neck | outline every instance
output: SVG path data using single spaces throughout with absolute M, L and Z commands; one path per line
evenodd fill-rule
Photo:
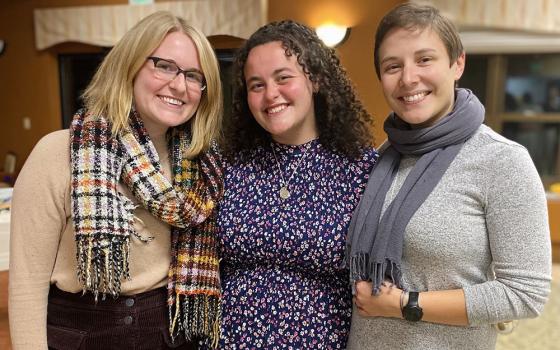
M 293 136 L 289 135 L 284 135 L 280 136 L 278 135 L 271 135 L 271 138 L 276 142 L 282 144 L 289 145 L 293 145 L 295 146 L 304 144 L 316 139 L 319 137 L 318 133 L 315 129 L 314 132 L 306 133 L 299 133 Z
M 144 127 L 145 127 L 148 134 L 154 143 L 157 140 L 165 139 L 168 128 L 162 128 L 160 127 L 156 128 L 152 126 L 147 123 L 144 123 Z

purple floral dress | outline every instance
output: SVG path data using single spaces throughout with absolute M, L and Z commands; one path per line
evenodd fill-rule
M 224 294 L 221 349 L 345 349 L 351 316 L 351 295 L 347 270 L 341 267 L 345 249 L 345 238 L 352 214 L 366 185 L 368 176 L 378 154 L 372 149 L 365 151 L 359 159 L 351 159 L 326 149 L 317 139 L 303 145 L 295 146 L 274 143 L 269 147 L 256 149 L 226 166 L 225 196 L 221 204 L 218 219 L 221 255 L 221 275 Z M 280 168 L 289 184 L 290 198 L 282 199 L 279 194 L 282 181 Z

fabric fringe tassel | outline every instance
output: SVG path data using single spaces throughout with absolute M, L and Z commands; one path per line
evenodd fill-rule
M 208 347 L 215 349 L 217 348 L 221 333 L 220 327 L 221 317 L 221 311 L 220 298 L 213 295 L 197 295 L 176 295 L 174 300 L 169 300 L 169 305 L 170 327 L 169 332 L 173 341 L 182 330 L 187 341 L 191 341 L 197 339 L 203 339 Z
M 78 279 L 84 288 L 84 293 L 88 291 L 92 292 L 97 303 L 100 293 L 104 301 L 106 294 L 109 294 L 115 298 L 119 296 L 121 285 L 121 279 L 130 279 L 128 261 L 128 255 L 130 247 L 129 243 L 130 241 L 129 237 L 119 236 L 106 237 L 105 239 L 99 240 L 91 235 L 81 235 L 76 238 L 77 242 L 77 255 Z
M 393 284 L 402 289 L 402 275 L 400 266 L 388 259 L 382 262 L 370 261 L 370 257 L 368 253 L 360 253 L 353 255 L 350 259 L 350 277 L 354 295 L 355 293 L 355 282 L 360 281 L 372 281 L 372 294 L 375 295 L 379 294 L 382 283 L 386 280 L 388 280 Z
M 97 303 L 100 293 L 103 301 L 108 293 L 115 299 L 119 296 L 121 289 L 121 283 L 123 279 L 130 280 L 129 267 L 130 238 L 135 232 L 133 225 L 135 220 L 134 211 L 135 207 L 130 200 L 126 199 L 118 205 L 117 209 L 122 219 L 122 226 L 119 233 L 106 233 L 102 232 L 86 234 L 76 234 L 77 254 L 77 269 L 78 279 L 82 286 L 84 295 L 87 291 L 92 292 Z M 111 228 L 102 231 L 113 231 Z

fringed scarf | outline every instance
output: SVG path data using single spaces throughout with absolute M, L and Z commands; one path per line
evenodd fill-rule
M 384 129 L 388 136 L 390 145 L 383 153 L 369 176 L 369 182 L 350 223 L 345 263 L 350 270 L 350 281 L 353 287 L 355 282 L 360 280 L 371 281 L 373 285 L 372 293 L 377 294 L 383 281 L 387 279 L 402 289 L 401 261 L 405 230 L 411 218 L 436 186 L 466 141 L 478 130 L 484 119 L 485 110 L 483 106 L 471 91 L 459 88 L 456 92 L 456 99 L 453 111 L 431 127 L 413 129 L 392 112 L 384 123 Z M 386 195 L 398 171 L 401 155 L 414 155 L 420 157 L 408 175 L 396 196 L 381 215 Z
M 72 210 L 77 248 L 78 278 L 84 290 L 92 292 L 97 300 L 99 294 L 119 296 L 122 279 L 130 279 L 128 260 L 131 236 L 135 237 L 147 243 L 151 238 L 140 237 L 133 227 L 135 207 L 131 200 L 116 189 L 120 181 L 126 185 L 144 208 L 157 218 L 171 225 L 171 248 L 172 260 L 169 272 L 168 287 L 168 300 L 170 316 L 170 333 L 173 338 L 182 330 L 187 340 L 196 338 L 205 339 L 210 346 L 215 347 L 219 339 L 221 313 L 220 308 L 221 295 L 216 241 L 215 208 L 223 192 L 222 171 L 218 155 L 214 146 L 195 160 L 188 160 L 183 155 L 190 142 L 190 132 L 176 127 L 170 133 L 169 147 L 173 173 L 172 185 L 163 175 L 157 152 L 136 112 L 131 111 L 129 127 L 113 137 L 110 124 L 104 117 L 95 118 L 80 111 L 75 115 L 71 127 Z

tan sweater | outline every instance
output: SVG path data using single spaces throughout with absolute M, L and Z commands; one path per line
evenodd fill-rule
M 50 134 L 41 139 L 27 160 L 16 182 L 12 200 L 9 287 L 9 320 L 13 350 L 30 349 L 34 350 L 47 349 L 46 330 L 46 314 L 49 288 L 50 284 L 56 284 L 59 289 L 70 292 L 78 292 L 82 290 L 77 280 L 76 257 L 76 248 L 71 214 L 70 191 L 70 154 L 69 150 L 70 136 L 68 130 L 61 130 Z M 135 227 L 142 236 L 155 236 L 151 243 L 144 243 L 135 238 L 131 238 L 130 255 L 130 270 L 131 280 L 122 282 L 122 294 L 127 295 L 144 292 L 166 285 L 170 258 L 170 231 L 169 226 L 150 215 L 145 209 L 139 208 L 134 212 L 137 219 Z M 121 186 L 120 191 L 136 202 L 129 190 Z M 166 162 L 162 164 L 165 174 L 170 174 L 170 165 Z

